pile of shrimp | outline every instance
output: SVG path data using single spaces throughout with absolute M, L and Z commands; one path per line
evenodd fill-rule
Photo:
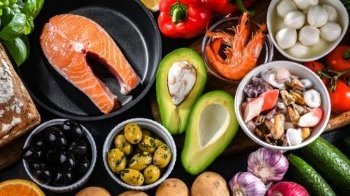
M 231 29 L 233 33 L 229 32 L 219 31 L 208 31 L 207 35 L 211 40 L 205 49 L 206 55 L 210 63 L 215 69 L 219 74 L 228 79 L 233 80 L 239 80 L 243 78 L 247 73 L 253 69 L 256 65 L 264 44 L 266 35 L 266 24 L 262 24 L 255 34 L 252 37 L 251 33 L 249 16 L 249 14 L 244 12 L 241 18 L 239 24 Z M 223 51 L 224 55 L 220 55 Z

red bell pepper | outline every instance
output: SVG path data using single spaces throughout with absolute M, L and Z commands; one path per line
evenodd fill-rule
M 216 12 L 222 14 L 231 14 L 238 10 L 238 9 L 242 11 L 242 12 L 246 12 L 249 11 L 245 8 L 248 7 L 250 7 L 255 1 L 256 0 L 203 0 L 201 1 Z
M 158 25 L 161 31 L 165 36 L 173 38 L 191 38 L 196 36 L 202 33 L 205 29 L 210 20 L 212 15 L 212 11 L 199 0 L 161 0 L 159 6 L 160 14 L 158 18 Z

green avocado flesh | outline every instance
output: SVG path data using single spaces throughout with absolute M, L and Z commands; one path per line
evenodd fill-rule
M 184 147 L 182 154 L 182 164 L 186 171 L 194 175 L 195 175 L 203 171 L 224 151 L 235 135 L 239 128 L 239 127 L 234 110 L 234 98 L 229 94 L 223 91 L 211 91 L 200 97 L 193 107 L 188 123 Z
M 162 125 L 166 127 L 171 134 L 180 134 L 185 131 L 190 111 L 194 103 L 198 98 L 201 94 L 205 86 L 207 78 L 207 74 L 205 65 L 203 60 L 201 56 L 195 51 L 189 48 L 180 48 L 166 55 L 160 63 L 159 67 L 157 71 L 156 80 L 156 89 L 157 101 L 160 113 L 161 121 Z M 178 105 L 177 106 L 173 104 L 171 97 L 169 93 L 167 79 L 169 70 L 174 63 L 181 61 L 186 61 L 193 65 L 196 71 L 196 81 L 192 89 L 183 102 Z

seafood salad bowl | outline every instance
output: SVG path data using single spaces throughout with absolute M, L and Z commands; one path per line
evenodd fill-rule
M 329 95 L 325 86 L 318 76 L 312 71 L 300 64 L 288 61 L 274 61 L 259 66 L 246 75 L 237 88 L 235 99 L 235 109 L 238 121 L 244 132 L 256 143 L 267 148 L 285 151 L 298 149 L 309 144 L 322 134 L 328 124 L 331 112 Z

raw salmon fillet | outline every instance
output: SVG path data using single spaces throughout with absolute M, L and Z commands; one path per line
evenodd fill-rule
M 114 41 L 103 28 L 93 21 L 85 17 L 71 14 L 64 14 L 52 17 L 44 27 L 40 39 L 42 49 L 49 62 L 57 71 L 77 88 L 89 97 L 90 100 L 105 114 L 109 113 L 114 109 L 119 107 L 116 96 L 112 94 L 110 90 L 95 76 L 88 64 L 86 57 L 87 54 L 91 54 L 101 62 L 106 65 L 108 69 L 118 81 L 120 85 L 122 94 L 127 94 L 139 84 L 141 81 L 117 45 Z

